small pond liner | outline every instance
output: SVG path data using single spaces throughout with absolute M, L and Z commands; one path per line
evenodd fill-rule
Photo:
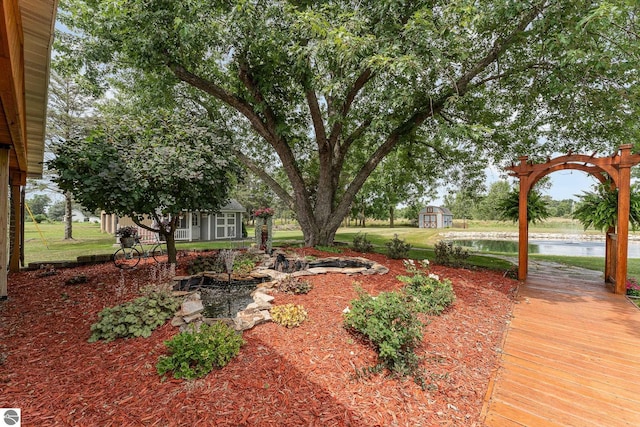
M 244 310 L 248 304 L 254 302 L 251 294 L 260 283 L 270 280 L 270 278 L 261 278 L 249 277 L 242 279 L 219 280 L 222 275 L 214 277 L 203 275 L 201 276 L 193 276 L 182 280 L 174 286 L 174 290 L 191 291 L 199 291 L 205 309 L 203 315 L 208 318 L 232 318 L 240 311 Z

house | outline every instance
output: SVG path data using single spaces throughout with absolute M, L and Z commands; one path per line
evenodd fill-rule
M 242 239 L 243 235 L 242 224 L 243 214 L 247 211 L 240 203 L 232 198 L 229 203 L 220 209 L 219 213 L 199 212 L 200 211 L 190 212 L 186 211 L 180 215 L 180 220 L 179 225 L 175 232 L 175 241 L 200 241 L 233 240 Z M 103 232 L 114 233 L 120 226 L 135 225 L 131 219 L 126 217 L 120 219 L 115 215 L 108 215 L 103 212 L 101 220 L 101 228 Z M 146 220 L 145 223 L 151 224 L 152 220 Z
M 420 228 L 448 228 L 453 226 L 453 215 L 449 209 L 443 207 L 433 206 L 427 206 L 419 212 L 419 218 L 418 223 Z
M 90 216 L 85 215 L 84 213 L 77 209 L 73 209 L 72 212 L 72 222 L 84 222 L 99 223 L 100 219 L 97 217 L 92 215 Z M 66 221 L 66 215 L 64 220 Z

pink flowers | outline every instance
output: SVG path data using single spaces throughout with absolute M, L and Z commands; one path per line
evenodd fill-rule
M 640 283 L 639 285 L 637 279 L 633 277 L 629 277 L 626 281 L 626 293 L 627 295 L 636 296 L 640 296 Z
M 266 207 L 267 208 L 262 208 L 258 209 L 254 212 L 254 216 L 259 218 L 266 219 L 271 218 L 274 214 L 274 209 Z

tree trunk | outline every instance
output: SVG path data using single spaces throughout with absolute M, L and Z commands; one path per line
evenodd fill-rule
M 393 206 L 391 206 L 389 207 L 390 223 L 390 228 L 394 228 L 394 212 L 395 210 Z
M 69 240 L 73 239 L 72 234 L 72 197 L 71 192 L 67 191 L 65 193 L 65 213 L 64 236 L 64 240 Z
M 177 265 L 177 251 L 174 233 L 173 231 L 168 233 L 164 236 L 166 241 L 168 258 L 168 261 L 170 264 Z

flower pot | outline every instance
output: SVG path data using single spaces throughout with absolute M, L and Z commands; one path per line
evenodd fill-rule
M 133 237 L 120 237 L 120 242 L 123 247 L 128 248 L 132 248 L 135 243 L 135 238 Z

